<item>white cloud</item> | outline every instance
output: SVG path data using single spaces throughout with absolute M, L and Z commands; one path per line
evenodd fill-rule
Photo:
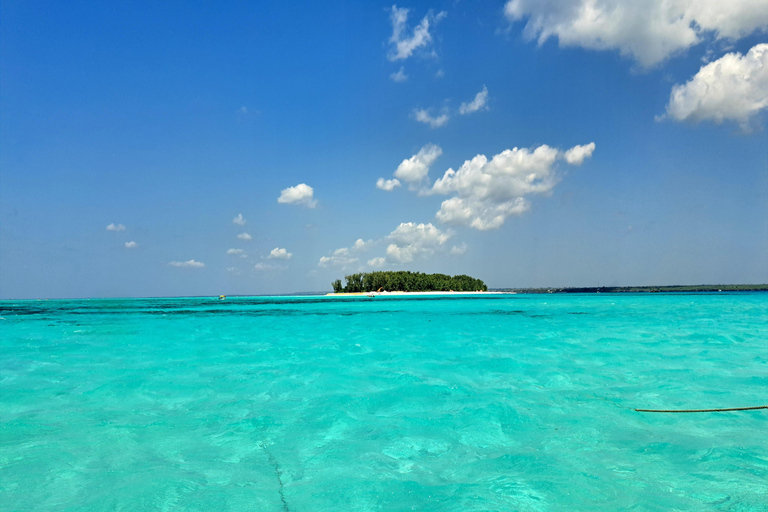
M 468 247 L 466 243 L 462 243 L 461 245 L 457 246 L 453 246 L 450 251 L 451 256 L 452 255 L 461 255 L 465 254 L 468 249 Z
M 359 263 L 359 258 L 355 255 L 368 250 L 376 243 L 372 240 L 367 241 L 367 242 L 362 239 L 358 239 L 350 248 L 340 248 L 335 250 L 331 256 L 324 256 L 320 258 L 318 266 L 323 267 L 337 266 L 340 267 L 347 267 Z
M 597 50 L 617 50 L 623 55 L 632 58 L 643 67 L 651 67 L 674 55 L 682 52 L 711 35 L 715 39 L 737 39 L 768 26 L 768 6 L 765 0 L 650 0 L 641 1 L 608 0 L 508 0 L 504 9 L 506 17 L 513 22 L 525 20 L 524 37 L 537 40 L 540 45 L 555 35 L 562 47 L 575 46 Z
M 396 179 L 385 180 L 384 178 L 379 178 L 376 183 L 376 187 L 383 190 L 388 191 L 392 191 L 396 187 L 400 187 L 401 185 L 400 181 Z
M 578 145 L 571 148 L 564 153 L 564 157 L 568 164 L 580 166 L 586 158 L 589 158 L 595 149 L 595 142 L 585 145 Z
M 242 272 L 239 268 L 235 267 L 227 267 L 227 271 L 236 275 L 240 275 Z
M 281 191 L 281 195 L 278 199 L 278 203 L 293 204 L 299 204 L 307 206 L 309 208 L 315 208 L 317 204 L 317 200 L 313 199 L 313 188 L 304 183 L 298 185 L 293 187 L 289 187 Z
M 407 182 L 414 187 L 423 182 L 428 173 L 430 167 L 439 156 L 442 155 L 442 150 L 439 146 L 432 144 L 427 144 L 419 150 L 419 152 L 408 159 L 404 159 L 395 171 L 394 176 Z
M 386 259 L 383 257 L 377 257 L 367 261 L 367 265 L 370 267 L 375 268 L 379 268 L 383 267 L 386 263 Z
M 353 244 L 352 249 L 356 251 L 364 251 L 369 249 L 374 242 L 371 239 L 367 242 L 362 239 L 357 239 L 355 243 Z
M 237 235 L 237 238 L 248 241 L 248 240 L 252 240 L 252 236 L 248 233 L 246 232 L 244 232 Z
M 765 0 L 729 0 L 725 2 L 721 0 L 689 0 L 685 3 L 688 7 L 686 14 L 703 31 L 713 31 L 718 39 L 739 39 L 746 36 L 759 29 L 765 30 L 768 26 L 768 5 Z
M 290 253 L 284 248 L 274 248 L 267 257 L 267 259 L 284 259 L 286 260 L 292 258 L 292 253 Z
M 350 266 L 359 262 L 359 258 L 346 255 L 337 255 L 335 254 L 331 256 L 325 256 L 321 257 L 318 263 L 318 266 L 323 267 L 337 266 L 340 267 L 346 267 Z
M 109 231 L 125 231 L 126 227 L 122 224 L 118 224 L 110 223 L 110 224 L 106 226 L 106 230 Z
M 530 208 L 529 202 L 522 197 L 512 198 L 500 202 L 476 200 L 471 198 L 454 197 L 443 202 L 436 216 L 440 221 L 449 224 L 466 225 L 479 230 L 488 230 L 500 228 L 508 217 L 522 214 Z
M 439 69 L 435 74 L 435 78 L 443 78 L 445 74 L 443 69 Z
M 380 268 L 388 265 L 408 263 L 418 260 L 427 259 L 438 252 L 444 252 L 446 243 L 454 234 L 451 230 L 443 231 L 431 224 L 420 224 L 410 222 L 402 223 L 388 235 L 382 239 L 365 241 L 359 238 L 351 247 L 338 248 L 329 256 L 320 257 L 318 267 L 329 267 L 333 266 L 345 268 L 353 267 L 360 268 L 360 253 L 367 251 L 373 247 L 382 244 L 386 244 L 386 255 L 382 257 L 374 257 L 366 261 L 370 268 Z
M 708 120 L 720 123 L 726 120 L 737 121 L 744 129 L 748 129 L 749 119 L 762 110 L 768 108 L 768 44 L 763 43 L 755 46 L 744 56 L 739 53 L 728 53 L 719 59 L 704 66 L 684 85 L 675 85 L 672 89 L 669 102 L 666 108 L 666 117 L 679 121 L 691 121 L 695 122 Z
M 402 60 L 408 58 L 417 50 L 422 47 L 426 48 L 432 41 L 432 36 L 429 31 L 431 24 L 435 24 L 445 17 L 446 13 L 442 11 L 436 15 L 432 15 L 430 11 L 413 31 L 410 37 L 405 34 L 406 30 L 406 25 L 409 9 L 405 8 L 399 8 L 393 4 L 390 14 L 393 30 L 390 40 L 391 47 L 387 56 L 390 61 Z
M 402 223 L 386 238 L 401 246 L 415 245 L 426 246 L 431 246 L 442 245 L 453 235 L 442 231 L 430 223 L 424 224 L 422 223 L 418 224 L 411 222 L 407 223 Z
M 400 224 L 387 238 L 391 243 L 386 248 L 386 262 L 391 263 L 409 263 L 417 259 L 425 259 L 431 256 L 446 243 L 453 235 L 451 231 L 444 232 L 430 223 L 426 224 L 409 222 Z
M 395 82 L 398 83 L 404 82 L 408 80 L 408 76 L 406 75 L 404 71 L 404 67 L 400 66 L 402 67 L 396 72 L 390 75 L 390 79 Z
M 138 247 L 138 244 L 134 241 L 130 241 L 125 243 L 125 247 L 130 249 Z
M 246 221 L 240 212 L 232 221 L 235 224 L 242 226 L 246 224 Z
M 231 248 L 227 250 L 227 254 L 240 256 L 242 258 L 246 258 L 247 256 L 243 249 L 235 248 Z
M 482 90 L 476 94 L 475 98 L 471 102 L 467 103 L 462 103 L 459 109 L 459 113 L 463 115 L 475 112 L 479 110 L 487 110 L 488 108 L 486 104 L 488 96 L 488 91 L 486 86 L 484 85 Z
M 524 197 L 530 194 L 548 194 L 561 179 L 553 166 L 558 160 L 565 159 L 570 165 L 580 165 L 584 159 L 590 157 L 595 148 L 594 142 L 583 146 L 576 146 L 565 152 L 543 145 L 533 150 L 515 148 L 496 155 L 489 161 L 484 155 L 478 155 L 467 161 L 456 171 L 450 169 L 434 183 L 430 193 L 447 195 L 455 193 L 454 197 L 444 200 L 436 216 L 441 222 L 464 225 L 480 230 L 498 229 L 508 217 L 521 214 L 529 209 L 529 203 Z
M 199 268 L 205 267 L 204 263 L 196 261 L 193 259 L 186 261 L 182 262 L 178 261 L 172 261 L 168 263 L 168 265 L 176 267 Z
M 428 110 L 424 109 L 414 109 L 413 116 L 416 121 L 427 124 L 432 128 L 436 128 L 444 126 L 449 121 L 449 116 L 446 110 L 442 110 L 440 115 L 436 116 L 432 116 Z

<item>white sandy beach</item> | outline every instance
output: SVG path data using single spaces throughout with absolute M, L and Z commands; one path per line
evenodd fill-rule
M 352 297 L 356 296 L 371 297 L 397 297 L 420 296 L 444 295 L 453 296 L 493 295 L 514 294 L 516 292 L 490 292 L 486 291 L 466 292 L 442 291 L 416 292 L 390 292 L 385 291 L 381 292 L 365 292 L 343 293 L 329 293 L 325 296 L 334 297 Z

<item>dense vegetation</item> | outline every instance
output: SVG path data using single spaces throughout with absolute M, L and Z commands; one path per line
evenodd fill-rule
M 599 287 L 561 288 L 557 287 L 551 288 L 517 288 L 499 289 L 494 291 L 513 291 L 519 293 L 634 293 L 655 293 L 660 292 L 664 293 L 683 292 L 754 291 L 768 291 L 768 284 L 748 285 L 684 285 L 662 286 L 639 286 L 617 287 Z
M 379 291 L 403 291 L 412 292 L 435 291 L 487 291 L 487 287 L 483 281 L 466 275 L 449 276 L 442 274 L 428 274 L 406 271 L 379 271 L 367 273 L 358 273 L 345 276 L 346 285 L 342 286 L 341 280 L 336 280 L 332 284 L 335 293 L 349 293 Z

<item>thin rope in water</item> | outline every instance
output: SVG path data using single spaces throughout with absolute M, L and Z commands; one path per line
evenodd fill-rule
M 268 449 L 265 442 L 261 442 L 260 445 L 267 455 L 270 464 L 274 467 L 277 479 L 279 485 L 278 490 L 279 495 L 283 508 L 284 512 L 291 512 L 289 508 L 286 500 L 284 494 L 284 485 L 281 478 L 282 472 L 280 466 L 278 462 L 273 455 Z
M 745 407 L 731 408 L 705 409 L 674 410 L 665 410 L 643 409 L 634 409 L 634 411 L 639 412 L 662 413 L 695 413 L 718 412 L 741 411 L 745 411 L 763 409 L 768 409 L 768 405 L 764 405 L 760 406 Z

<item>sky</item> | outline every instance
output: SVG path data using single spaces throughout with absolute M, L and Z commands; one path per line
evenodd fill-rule
M 551 0 L 387 2 L 49 2 L 5 0 L 0 11 L 0 298 L 252 295 L 331 290 L 331 281 L 357 271 L 398 270 L 472 275 L 493 288 L 518 287 L 768 283 L 768 0 Z

